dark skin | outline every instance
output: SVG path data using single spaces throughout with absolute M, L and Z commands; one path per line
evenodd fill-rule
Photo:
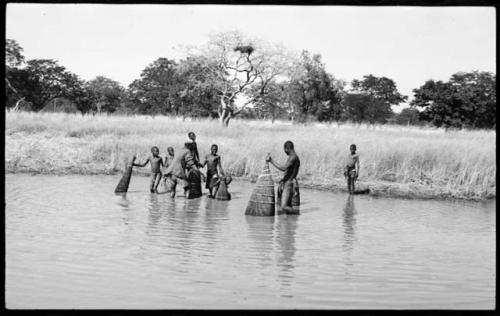
M 278 163 L 273 160 L 269 153 L 268 154 L 266 158 L 266 161 L 269 162 L 280 171 L 285 172 L 286 170 L 289 166 L 285 165 L 282 165 Z M 296 154 L 294 150 L 290 148 L 284 147 L 284 151 L 287 156 L 290 156 L 290 154 Z M 280 182 L 281 184 L 282 180 L 280 180 Z
M 219 169 L 221 175 L 224 176 L 224 172 L 221 165 L 221 161 L 220 156 L 217 156 L 218 147 L 216 146 L 212 146 L 211 148 L 211 152 L 212 156 L 217 157 L 215 160 L 217 165 L 215 167 L 216 171 L 218 167 L 218 171 Z M 214 166 L 209 165 L 214 162 L 210 162 L 207 160 L 206 159 L 200 167 L 202 168 L 206 166 L 204 165 L 208 165 L 207 168 L 210 168 Z M 214 197 L 217 191 L 212 191 L 217 188 L 210 188 L 209 191 L 209 197 Z
M 270 162 L 274 167 L 283 172 L 285 172 L 292 165 L 286 164 L 288 165 L 282 165 L 278 163 L 273 160 L 269 153 L 268 154 L 266 158 L 266 162 Z M 281 201 L 281 207 L 283 211 L 288 212 L 293 211 L 292 207 L 288 206 L 286 203 L 289 198 L 288 193 L 289 195 L 289 192 L 285 190 L 284 195 Z M 293 155 L 297 155 L 296 154 L 293 148 L 290 148 L 286 146 L 284 146 L 284 151 L 287 156 Z M 284 182 L 282 178 L 279 183 L 280 185 Z
M 194 144 L 196 141 L 196 137 L 195 133 L 191 132 L 189 134 L 188 132 L 188 137 Z M 197 161 L 197 166 L 200 167 L 201 167 L 201 163 L 200 165 L 199 161 Z M 198 159 L 200 158 L 198 157 L 197 157 Z
M 135 163 L 132 164 L 133 166 L 144 167 L 149 163 L 151 164 L 151 171 L 152 175 L 150 191 L 153 193 L 158 193 L 157 188 L 160 182 L 161 178 L 161 166 L 163 166 L 163 160 L 159 155 L 159 150 L 157 147 L 153 147 L 151 151 L 152 155 L 152 156 L 148 157 L 146 160 L 143 164 Z
M 359 159 L 360 158 L 356 159 L 354 164 L 355 168 L 355 175 L 354 177 L 350 177 L 350 175 L 347 175 L 346 177 L 347 181 L 348 191 L 350 194 L 354 194 L 355 190 L 355 182 L 357 179 L 359 175 Z M 351 145 L 350 147 L 350 151 L 351 155 L 355 155 L 356 153 L 356 147 L 355 145 Z

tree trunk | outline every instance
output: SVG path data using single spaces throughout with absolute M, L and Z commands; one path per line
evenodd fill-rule
M 230 111 L 227 109 L 223 109 L 220 116 L 219 117 L 219 121 L 222 126 L 228 127 L 229 122 L 232 117 L 231 111 Z

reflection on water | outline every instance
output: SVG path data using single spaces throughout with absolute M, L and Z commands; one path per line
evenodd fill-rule
M 354 196 L 350 194 L 347 198 L 345 205 L 343 209 L 343 218 L 344 236 L 344 240 L 343 247 L 346 252 L 350 252 L 356 239 L 355 228 L 356 230 L 356 221 L 355 216 L 356 212 L 354 202 Z
M 294 268 L 295 262 L 294 258 L 296 250 L 295 241 L 295 236 L 298 224 L 299 216 L 278 216 L 277 227 L 277 232 L 278 260 L 278 265 L 280 269 L 279 277 L 282 288 L 291 286 L 293 284 L 294 276 Z M 287 297 L 293 297 L 293 295 L 287 295 Z
M 265 269 L 273 264 L 272 260 L 274 227 L 275 217 L 267 216 L 260 217 L 258 216 L 244 216 L 246 222 L 248 226 L 247 233 L 248 231 L 248 251 L 250 255 L 250 259 L 257 261 L 260 269 Z
M 230 188 L 233 197 L 232 201 L 219 201 L 205 197 L 188 201 L 182 195 L 172 199 L 169 194 L 149 194 L 149 178 L 133 177 L 128 194 L 114 195 L 113 190 L 119 178 L 106 176 L 46 176 L 6 175 L 6 293 L 7 308 L 101 308 L 136 309 L 206 308 L 350 309 L 393 308 L 482 309 L 495 307 L 496 253 L 495 204 L 384 199 L 366 196 L 302 190 L 301 216 L 256 217 L 243 215 L 254 184 L 233 181 Z
M 354 195 L 348 195 L 344 206 L 342 216 L 343 214 L 343 244 L 342 244 L 344 251 L 345 256 L 344 257 L 345 279 L 348 280 L 351 278 L 351 272 L 353 264 L 352 259 L 353 246 L 356 240 L 356 220 L 355 216 L 356 212 L 354 202 Z

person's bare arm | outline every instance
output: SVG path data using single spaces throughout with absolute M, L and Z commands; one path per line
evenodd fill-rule
M 208 163 L 207 159 L 206 157 L 202 164 L 200 164 L 200 168 L 204 168 L 207 163 Z
M 279 170 L 284 172 L 286 169 L 286 167 L 281 165 L 280 164 L 276 162 L 271 158 L 269 161 L 271 164 Z
M 285 165 L 282 165 L 276 162 L 269 156 L 269 162 L 279 170 L 283 172 L 284 172 L 293 165 L 293 159 L 290 159 L 290 158 L 286 161 Z
M 150 160 L 149 156 L 143 164 L 135 163 L 133 163 L 133 166 L 144 167 L 145 167 Z

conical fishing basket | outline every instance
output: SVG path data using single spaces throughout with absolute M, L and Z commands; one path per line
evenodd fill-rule
M 132 173 L 133 168 L 133 164 L 136 158 L 135 156 L 134 156 L 129 164 L 126 165 L 125 171 L 123 175 L 115 189 L 115 193 L 126 193 L 128 190 Z
M 269 168 L 269 164 L 266 162 L 262 172 L 257 181 L 252 193 L 245 212 L 245 215 L 260 216 L 275 216 L 275 199 L 274 182 Z
M 219 186 L 217 191 L 215 195 L 215 198 L 218 200 L 230 200 L 231 198 L 227 188 L 228 184 L 231 182 L 231 178 L 229 177 L 223 177 L 221 181 L 219 182 Z

